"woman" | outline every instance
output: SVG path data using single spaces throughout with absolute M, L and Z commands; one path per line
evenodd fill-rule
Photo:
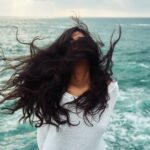
M 4 58 L 2 59 L 8 62 L 9 60 L 10 67 L 4 69 L 8 69 L 10 68 L 15 70 L 15 72 L 7 82 L 7 87 L 1 90 L 1 95 L 4 97 L 1 103 L 7 100 L 12 100 L 17 99 L 12 106 L 3 108 L 10 111 L 6 112 L 11 114 L 22 108 L 23 114 L 19 121 L 28 119 L 32 126 L 35 122 L 35 127 L 37 127 L 37 142 L 39 150 L 105 150 L 104 143 L 102 136 L 108 124 L 109 119 L 119 94 L 119 88 L 118 83 L 112 76 L 112 55 L 116 44 L 119 40 L 121 36 L 121 29 L 119 26 L 119 37 L 112 43 L 113 33 L 110 42 L 110 48 L 104 56 L 100 48 L 104 45 L 101 40 L 97 41 L 93 38 L 86 25 L 77 18 L 75 20 L 77 24 L 73 27 L 66 30 L 49 46 L 43 49 L 36 46 L 34 42 L 37 38 L 33 39 L 32 43 L 24 43 L 18 40 L 21 43 L 30 45 L 31 56 L 13 58 L 20 62 L 16 65 L 11 64 L 12 59 L 8 58 Z M 7 95 L 2 93 L 8 89 L 13 87 L 13 90 L 8 92 Z M 34 120 L 35 118 L 39 120 Z

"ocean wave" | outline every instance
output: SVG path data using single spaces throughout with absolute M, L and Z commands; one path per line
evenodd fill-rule
M 137 65 L 140 65 L 138 66 L 148 69 L 149 67 L 149 66 L 145 64 L 141 63 Z
M 150 24 L 131 24 L 131 26 L 135 26 L 146 27 L 150 27 Z

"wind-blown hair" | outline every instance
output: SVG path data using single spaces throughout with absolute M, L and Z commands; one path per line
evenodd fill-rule
M 121 28 L 119 25 L 119 35 L 117 39 L 113 42 L 113 31 L 110 41 L 110 47 L 105 55 L 102 53 L 101 48 L 104 44 L 100 39 L 98 40 L 94 39 L 89 31 L 87 26 L 79 18 L 75 18 L 76 24 L 72 27 L 66 30 L 52 43 L 48 47 L 40 48 L 33 43 L 40 38 L 34 38 L 31 43 L 24 43 L 19 40 L 18 35 L 18 28 L 17 31 L 16 38 L 20 43 L 24 44 L 28 44 L 30 47 L 30 55 L 26 56 L 22 56 L 14 58 L 7 58 L 4 56 L 0 58 L 1 61 L 5 61 L 10 65 L 2 70 L 13 69 L 15 72 L 6 83 L 6 87 L 2 87 L 0 90 L 0 94 L 3 98 L 2 103 L 8 100 L 14 100 L 14 102 L 11 106 L 1 108 L 4 110 L 9 110 L 3 113 L 12 114 L 21 108 L 22 112 L 22 115 L 18 122 L 22 120 L 25 122 L 28 118 L 31 125 L 35 123 L 35 127 L 39 127 L 43 124 L 50 124 L 56 126 L 58 130 L 61 124 L 66 124 L 76 126 L 76 125 L 71 123 L 69 114 L 70 110 L 64 107 L 64 105 L 60 105 L 61 100 L 62 96 L 67 89 L 73 70 L 74 66 L 76 62 L 82 59 L 86 59 L 89 65 L 91 81 L 91 87 L 81 95 L 77 98 L 72 101 L 67 103 L 69 105 L 75 106 L 76 110 L 78 109 L 83 111 L 83 117 L 86 124 L 86 121 L 91 124 L 88 119 L 88 115 L 95 116 L 99 111 L 99 118 L 107 106 L 107 101 L 109 100 L 108 87 L 109 83 L 113 80 L 113 76 L 112 68 L 113 64 L 112 59 L 112 55 L 116 44 L 119 40 L 121 36 Z M 72 39 L 72 35 L 75 31 L 79 31 L 85 35 L 76 41 Z M 19 62 L 15 65 L 10 62 L 17 61 Z M 38 120 L 34 121 L 34 117 L 38 118 Z M 63 120 L 61 116 L 66 117 Z M 2 93 L 7 91 L 7 94 Z

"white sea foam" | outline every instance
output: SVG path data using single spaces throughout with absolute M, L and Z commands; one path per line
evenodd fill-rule
M 150 27 L 150 24 L 131 24 L 132 26 L 136 26 L 145 27 Z
M 138 64 L 138 65 L 144 68 L 150 68 L 149 66 L 142 63 Z

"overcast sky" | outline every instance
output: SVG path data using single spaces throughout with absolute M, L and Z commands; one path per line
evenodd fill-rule
M 16 16 L 37 17 L 62 17 L 66 16 L 68 17 L 73 14 L 72 11 L 74 11 L 77 13 L 82 17 L 150 17 L 150 0 L 0 0 L 0 16 Z

